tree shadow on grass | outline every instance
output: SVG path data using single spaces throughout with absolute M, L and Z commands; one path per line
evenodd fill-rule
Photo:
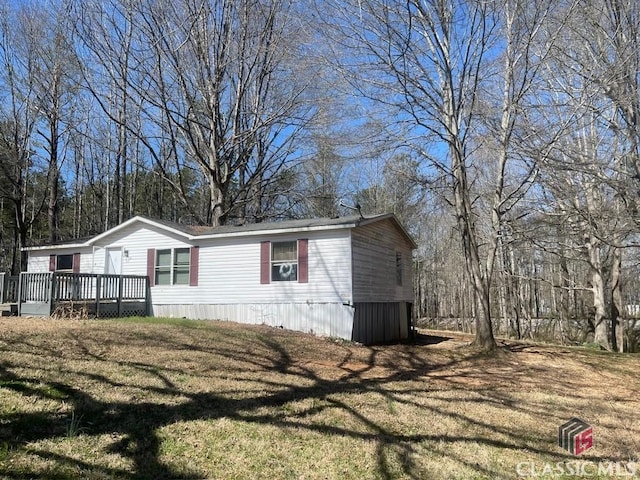
M 324 435 L 333 435 L 371 442 L 376 445 L 377 475 L 384 479 L 395 478 L 398 474 L 390 456 L 400 463 L 401 475 L 410 478 L 423 478 L 424 474 L 415 463 L 416 445 L 425 442 L 435 445 L 436 454 L 449 457 L 483 476 L 501 478 L 502 472 L 478 464 L 444 447 L 456 442 L 472 446 L 480 444 L 501 449 L 519 450 L 526 447 L 530 453 L 570 459 L 555 451 L 533 447 L 521 436 L 508 429 L 498 429 L 498 437 L 458 434 L 398 433 L 344 400 L 345 396 L 373 393 L 383 396 L 387 402 L 421 408 L 425 416 L 434 415 L 489 431 L 496 427 L 460 411 L 452 412 L 441 407 L 412 404 L 411 391 L 403 387 L 431 376 L 454 387 L 469 372 L 452 368 L 461 362 L 473 362 L 475 357 L 466 353 L 433 361 L 425 349 L 449 338 L 419 337 L 414 344 L 395 350 L 395 355 L 387 355 L 384 347 L 360 348 L 354 356 L 354 346 L 345 346 L 337 359 L 333 352 L 332 375 L 322 372 L 291 350 L 291 343 L 286 334 L 267 331 L 253 337 L 250 351 L 237 348 L 250 345 L 239 341 L 231 334 L 217 334 L 212 342 L 202 342 L 206 329 L 180 339 L 162 334 L 144 333 L 144 343 L 173 352 L 189 352 L 228 359 L 225 375 L 240 379 L 248 372 L 279 372 L 277 379 L 251 378 L 263 387 L 237 396 L 232 391 L 212 392 L 193 391 L 177 386 L 171 376 L 191 374 L 184 369 L 145 362 L 111 358 L 93 350 L 100 344 L 77 335 L 73 339 L 76 358 L 136 370 L 160 385 L 131 385 L 95 371 L 73 371 L 74 379 L 90 381 L 111 389 L 134 388 L 163 398 L 153 401 L 109 401 L 66 381 L 48 380 L 37 368 L 27 377 L 22 366 L 6 361 L 0 365 L 0 386 L 26 397 L 66 402 L 84 418 L 80 434 L 89 436 L 110 435 L 113 439 L 104 453 L 118 455 L 132 464 L 131 468 L 116 468 L 35 447 L 33 442 L 61 439 L 69 435 L 70 420 L 69 413 L 17 411 L 0 415 L 0 444 L 6 444 L 10 451 L 23 450 L 86 477 L 123 478 L 203 478 L 203 472 L 166 464 L 161 459 L 161 428 L 180 422 L 215 420 L 225 418 L 253 424 L 306 430 Z M 338 409 L 356 421 L 359 428 L 300 421 L 328 409 Z M 54 345 L 42 346 L 32 343 L 21 346 L 25 351 L 50 357 L 53 363 L 60 354 Z M 286 404 L 312 399 L 311 405 L 289 415 L 277 414 Z M 12 471 L 11 467 L 0 466 L 0 472 L 7 478 L 35 477 L 39 472 Z M 505 399 L 487 392 L 479 401 L 505 408 Z M 503 375 L 527 375 L 514 367 Z M 506 408 L 528 408 L 523 406 L 506 404 Z M 46 477 L 55 479 L 56 471 Z M 12 349 L 21 347 L 17 340 Z

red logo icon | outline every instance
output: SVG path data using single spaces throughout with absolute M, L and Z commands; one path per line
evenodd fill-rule
M 579 455 L 593 447 L 593 427 L 578 418 L 572 418 L 572 419 L 560 426 L 558 434 L 558 442 L 559 446 L 568 451 L 574 455 Z

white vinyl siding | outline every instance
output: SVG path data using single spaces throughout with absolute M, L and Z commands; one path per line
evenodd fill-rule
M 71 251 L 57 250 L 48 250 L 30 251 L 27 264 L 27 272 L 40 273 L 49 272 L 50 259 L 50 255 L 63 256 L 67 256 L 72 259 L 74 254 L 80 253 L 80 258 L 79 273 L 93 273 L 92 269 L 93 259 L 93 253 L 91 248 L 84 247 L 82 248 L 74 247 Z M 67 272 L 72 272 L 73 264 L 67 269 L 61 270 Z M 56 258 L 56 270 L 58 265 Z M 104 255 L 102 260 L 104 263 Z
M 45 251 L 39 252 L 29 252 L 27 267 L 28 272 L 38 273 L 49 272 L 49 263 L 50 253 Z
M 354 321 L 355 303 L 361 302 L 413 302 L 411 257 L 412 245 L 392 221 L 383 219 L 357 227 L 315 230 L 252 233 L 190 240 L 187 236 L 144 222 L 133 222 L 99 237 L 92 246 L 45 249 L 29 252 L 28 272 L 49 272 L 50 254 L 80 254 L 80 273 L 105 273 L 106 249 L 122 248 L 122 275 L 147 275 L 149 262 L 154 273 L 168 271 L 169 285 L 157 284 L 150 288 L 153 314 L 227 320 L 270 325 L 350 339 Z M 269 264 L 270 274 L 284 264 L 298 265 L 299 248 L 290 248 L 304 238 L 308 260 L 308 282 L 290 281 L 272 281 L 267 284 L 261 283 L 263 245 L 269 242 Z M 189 286 L 190 259 L 198 260 L 197 286 Z M 165 258 L 162 252 L 171 252 Z
M 193 289 L 207 294 L 196 294 L 195 303 L 280 303 L 284 302 L 319 303 L 335 302 L 341 304 L 351 302 L 351 274 L 349 234 L 347 230 L 330 232 L 320 232 L 303 235 L 308 238 L 308 264 L 309 280 L 307 284 L 294 281 L 260 284 L 260 260 L 261 241 L 279 242 L 284 241 L 295 242 L 301 234 L 282 235 L 263 237 L 259 236 L 241 239 L 221 239 L 209 244 L 200 243 L 200 271 L 199 286 Z
M 157 285 L 152 288 L 152 303 L 157 304 L 204 304 L 263 303 L 267 304 L 300 302 L 306 304 L 339 303 L 351 304 L 351 252 L 349 229 L 274 235 L 197 240 L 200 247 L 198 286 L 180 285 Z M 81 273 L 105 273 L 105 248 L 117 246 L 127 250 L 127 256 L 122 258 L 122 275 L 147 275 L 147 250 L 187 249 L 193 245 L 180 236 L 139 224 L 133 224 L 102 239 L 100 244 L 83 249 L 81 259 Z M 308 259 L 309 283 L 276 282 L 266 285 L 260 285 L 260 241 L 278 242 L 298 240 L 302 236 L 308 239 Z M 50 251 L 29 252 L 29 271 L 48 272 Z
M 192 245 L 179 236 L 167 234 L 167 232 L 144 225 L 133 224 L 102 239 L 101 243 L 94 247 L 94 273 L 104 273 L 105 255 L 105 248 L 119 246 L 127 251 L 127 255 L 122 257 L 122 275 L 147 275 L 147 252 L 149 248 L 155 248 L 156 252 L 164 250 L 189 249 Z M 183 285 L 177 286 L 166 285 L 157 288 L 177 288 L 182 289 Z M 184 287 L 188 287 L 188 278 L 187 283 Z
M 390 219 L 355 228 L 352 232 L 353 242 L 353 288 L 354 302 L 395 302 L 400 301 L 413 302 L 412 273 L 412 249 L 405 237 L 392 224 Z
M 156 304 L 214 304 L 253 303 L 257 304 L 292 303 L 318 304 L 329 303 L 350 304 L 354 301 L 352 293 L 351 239 L 350 228 L 299 233 L 295 232 L 276 235 L 254 235 L 246 237 L 225 237 L 217 239 L 199 240 L 199 278 L 197 288 L 186 285 L 157 285 L 151 288 L 152 302 Z M 117 246 L 127 250 L 127 256 L 122 258 L 122 275 L 147 275 L 147 252 L 150 247 L 157 250 L 187 249 L 194 245 L 184 238 L 144 224 L 135 223 L 101 239 L 99 244 L 82 249 L 29 251 L 29 271 L 47 272 L 49 267 L 49 254 L 54 253 L 59 254 L 81 252 L 81 273 L 105 273 L 105 248 Z M 308 238 L 308 283 L 290 282 L 275 282 L 265 285 L 260 283 L 260 250 L 262 241 L 279 242 L 293 242 L 302 237 Z M 386 278 L 393 267 L 383 274 Z M 410 259 L 410 252 L 402 256 Z M 409 265 L 404 271 L 411 271 Z

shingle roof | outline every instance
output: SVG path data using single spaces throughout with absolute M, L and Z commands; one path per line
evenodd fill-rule
M 181 231 L 189 235 L 196 236 L 223 234 L 269 230 L 277 230 L 300 229 L 329 226 L 336 226 L 358 224 L 361 220 L 375 219 L 386 215 L 377 215 L 365 218 L 361 217 L 357 215 L 333 218 L 323 218 L 301 219 L 265 222 L 241 225 L 225 225 L 216 227 L 187 225 L 174 222 L 160 220 L 150 219 L 152 222 L 166 226 L 175 230 Z
M 356 215 L 333 218 L 322 218 L 304 219 L 257 223 L 238 226 L 228 225 L 213 227 L 188 225 L 162 220 L 158 220 L 140 216 L 132 218 L 123 223 L 85 241 L 77 240 L 72 244 L 76 246 L 92 246 L 97 241 L 135 222 L 141 222 L 152 225 L 181 234 L 192 239 L 200 237 L 235 236 L 258 234 L 262 232 L 304 231 L 313 229 L 352 228 L 386 219 L 390 219 L 405 236 L 412 246 L 416 247 L 415 243 L 411 237 L 393 214 L 381 214 L 367 217 Z M 49 244 L 24 248 L 27 250 L 34 250 L 56 248 L 60 248 L 64 245 Z

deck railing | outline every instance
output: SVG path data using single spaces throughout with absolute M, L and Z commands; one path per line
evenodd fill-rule
M 147 303 L 149 298 L 149 288 L 147 276 L 71 273 L 61 272 L 39 273 L 27 273 L 20 274 L 19 303 L 19 311 L 33 314 L 50 315 L 58 303 L 79 303 L 92 309 L 96 316 L 100 316 L 101 309 L 107 304 L 116 304 L 116 308 L 109 310 L 120 315 L 123 310 L 122 305 L 127 302 Z
M 0 273 L 0 304 L 11 303 L 17 303 L 18 298 L 19 280 L 19 276 L 12 276 L 4 273 Z

